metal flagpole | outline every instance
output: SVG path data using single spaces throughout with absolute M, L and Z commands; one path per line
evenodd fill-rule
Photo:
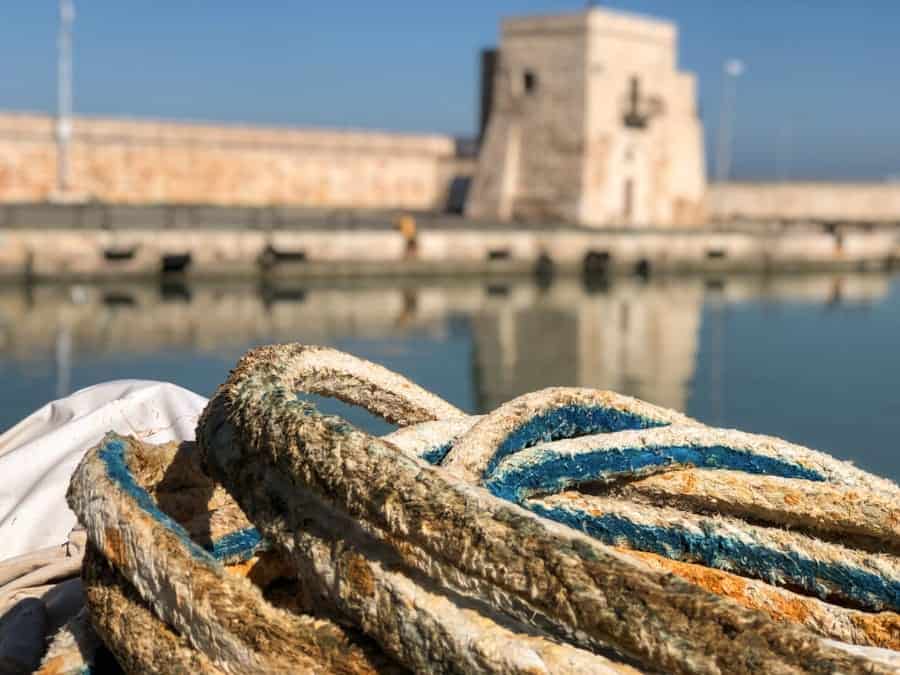
M 72 0 L 60 0 L 59 4 L 60 20 L 58 40 L 58 112 L 56 126 L 57 148 L 57 192 L 61 197 L 68 193 L 70 186 L 69 163 L 69 145 L 72 129 L 72 26 L 74 19 L 74 8 Z

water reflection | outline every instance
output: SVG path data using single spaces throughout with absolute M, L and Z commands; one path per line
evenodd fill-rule
M 603 292 L 589 293 L 577 284 L 561 284 L 540 295 L 519 288 L 506 302 L 488 303 L 472 316 L 479 409 L 490 409 L 519 394 L 553 384 L 562 384 L 611 389 L 682 410 L 686 407 L 688 389 L 694 370 L 704 293 L 702 283 L 687 281 L 651 284 L 630 281 L 614 284 Z
M 796 352 L 781 353 L 777 336 L 794 334 L 814 352 L 826 334 L 867 331 L 859 310 L 893 315 L 897 284 L 890 277 L 871 275 L 832 276 L 626 279 L 587 284 L 576 278 L 540 285 L 522 281 L 383 282 L 335 284 L 287 282 L 186 285 L 171 281 L 161 284 L 54 285 L 0 288 L 0 372 L 7 387 L 1 401 L 0 430 L 39 405 L 76 387 L 127 374 L 173 379 L 208 396 L 235 357 L 250 345 L 275 341 L 298 341 L 349 346 L 405 371 L 428 386 L 446 386 L 460 405 L 484 411 L 524 392 L 552 385 L 573 385 L 611 389 L 688 412 L 707 421 L 784 434 L 807 444 L 822 440 L 784 411 L 766 410 L 759 420 L 751 414 L 768 394 L 759 382 L 786 390 L 777 373 L 790 370 Z M 864 434 L 832 432 L 824 447 L 852 455 Z M 900 337 L 897 321 L 883 317 L 887 323 L 877 329 L 888 344 Z M 852 372 L 854 354 L 822 354 L 822 364 L 844 361 Z M 807 316 L 810 310 L 838 315 L 836 322 L 818 325 Z M 873 401 L 894 387 L 886 382 L 868 384 Z M 882 459 L 881 473 L 893 473 L 897 464 L 892 451 Z M 407 359 L 391 363 L 391 349 L 413 350 Z M 894 379 L 891 365 L 872 371 Z M 853 406 L 843 401 L 828 400 L 846 413 Z M 802 372 L 791 377 L 812 382 L 816 378 Z M 877 435 L 868 441 L 873 447 L 881 442 Z

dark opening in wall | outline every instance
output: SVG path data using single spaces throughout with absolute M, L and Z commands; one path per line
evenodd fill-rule
M 136 306 L 137 303 L 133 295 L 127 292 L 115 291 L 106 291 L 103 296 L 103 302 L 106 306 L 117 307 L 127 307 Z
M 548 288 L 552 282 L 555 271 L 555 264 L 547 252 L 541 252 L 535 263 L 534 270 L 535 277 L 537 281 L 538 286 L 542 288 Z
M 448 191 L 448 195 L 446 209 L 449 213 L 460 214 L 464 212 L 466 201 L 472 180 L 471 176 L 455 176 L 451 181 Z
M 641 259 L 636 262 L 635 267 L 635 274 L 640 277 L 645 279 L 650 277 L 652 270 L 652 265 L 649 259 Z
M 524 73 L 523 80 L 524 90 L 527 94 L 531 94 L 535 92 L 537 88 L 538 84 L 538 80 L 537 76 L 534 72 L 530 70 L 526 70 Z
M 164 273 L 176 273 L 185 272 L 191 264 L 192 258 L 191 253 L 179 253 L 175 254 L 164 254 L 161 259 L 161 271 Z
M 607 251 L 601 251 L 591 250 L 586 255 L 583 262 L 583 271 L 586 276 L 599 275 L 604 275 L 608 273 L 611 263 L 611 254 Z
M 641 82 L 637 76 L 632 76 L 629 81 L 629 85 L 628 100 L 624 117 L 624 123 L 626 127 L 637 129 L 644 129 L 647 125 L 648 117 L 642 108 Z
M 487 256 L 489 261 L 496 261 L 507 260 L 511 259 L 511 252 L 507 249 L 490 249 Z
M 723 249 L 713 248 L 715 249 L 707 249 L 706 254 L 707 259 L 713 260 L 714 259 L 725 259 L 727 256 L 727 252 Z
M 634 181 L 631 177 L 625 180 L 623 187 L 623 217 L 626 224 L 631 224 L 633 215 L 634 199 L 635 190 Z
M 103 252 L 105 260 L 113 262 L 132 260 L 136 254 L 136 247 L 129 247 L 125 248 L 119 247 L 111 247 L 104 250 Z

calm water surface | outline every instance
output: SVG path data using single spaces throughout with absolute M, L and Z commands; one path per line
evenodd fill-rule
M 776 435 L 853 460 L 867 469 L 900 481 L 900 276 L 834 275 L 649 281 L 625 280 L 587 285 L 576 279 L 556 281 L 544 287 L 525 282 L 393 283 L 236 285 L 97 285 L 0 287 L 0 431 L 48 401 L 94 383 L 121 378 L 144 378 L 171 381 L 208 396 L 247 347 L 271 342 L 298 341 L 332 345 L 387 365 L 469 411 L 484 412 L 521 393 L 553 385 L 576 385 L 611 389 L 680 410 L 711 424 Z M 330 406 L 373 431 L 385 431 L 389 427 L 358 412 Z

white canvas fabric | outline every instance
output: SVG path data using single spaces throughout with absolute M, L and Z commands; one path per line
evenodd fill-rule
M 65 495 L 71 475 L 84 453 L 110 431 L 133 436 L 155 443 L 193 439 L 198 417 L 206 403 L 206 399 L 174 384 L 140 380 L 120 380 L 92 386 L 46 405 L 0 436 L 0 561 L 66 543 L 77 520 L 66 504 Z
M 207 400 L 175 385 L 153 381 L 121 380 L 90 387 L 48 404 L 0 436 L 0 672 L 31 672 L 37 668 L 51 636 L 84 606 L 80 572 L 85 545 L 85 533 L 76 527 L 75 515 L 68 509 L 65 496 L 72 473 L 86 451 L 111 430 L 157 443 L 193 439 L 197 419 Z

